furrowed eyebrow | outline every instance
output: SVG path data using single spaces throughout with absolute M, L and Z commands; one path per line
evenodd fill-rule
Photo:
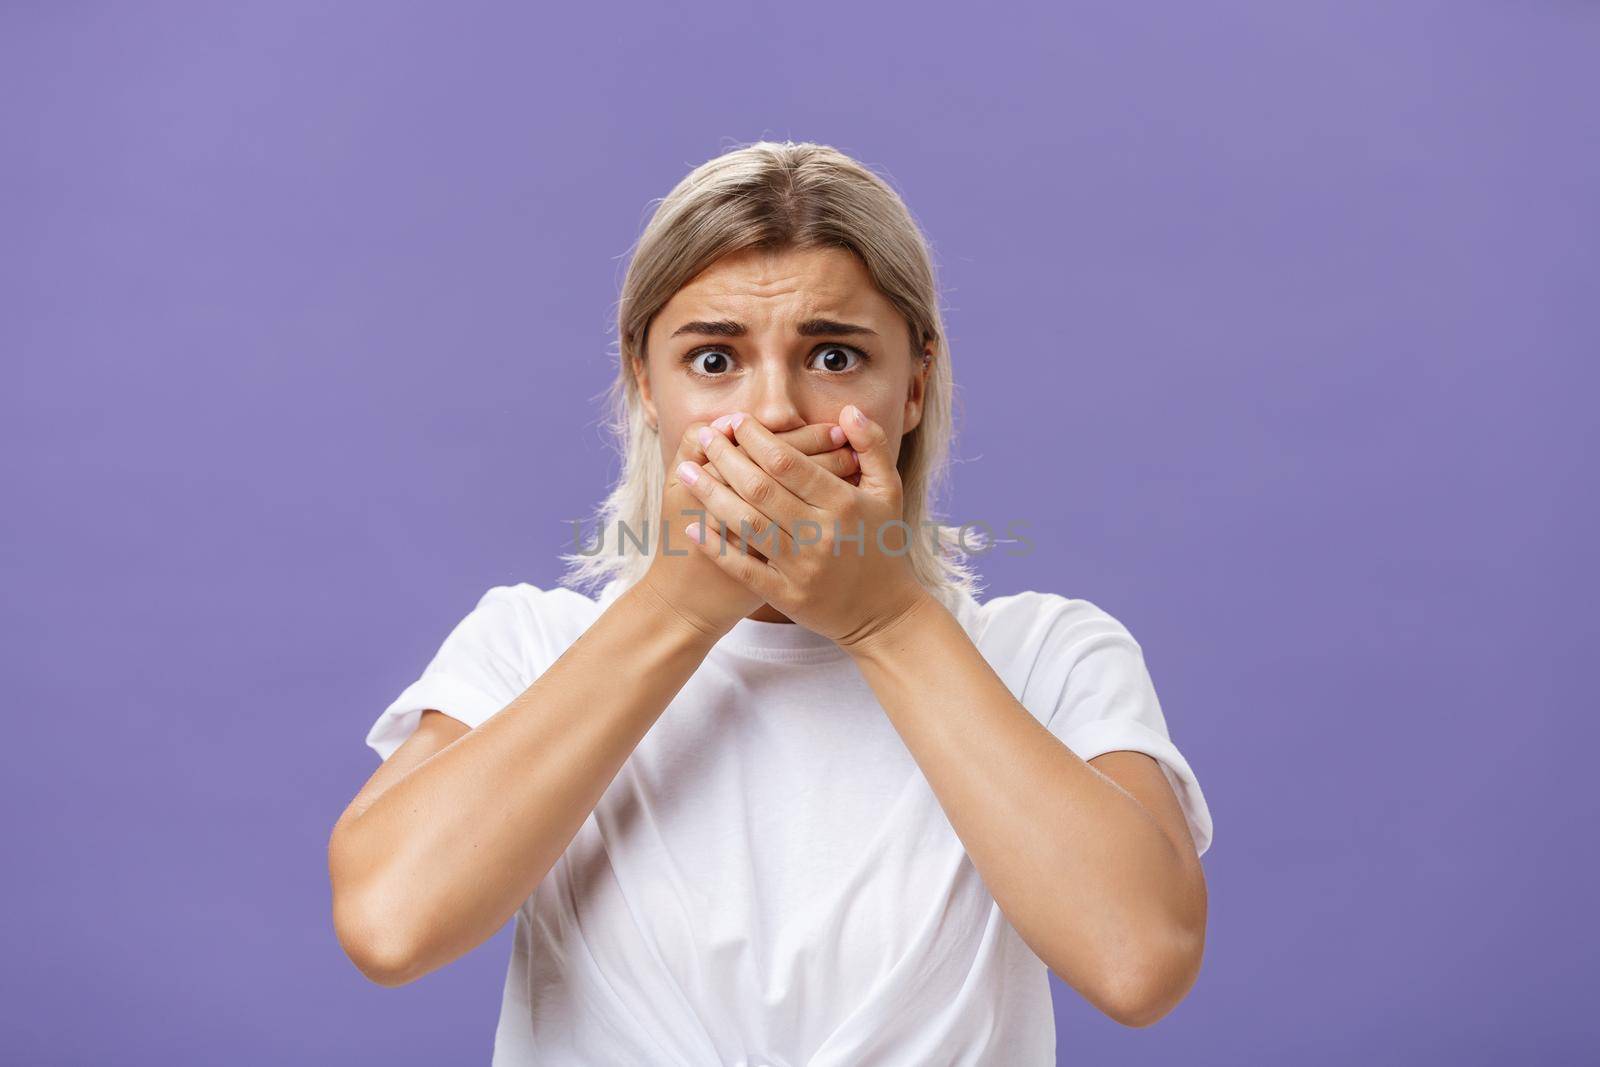
M 868 327 L 820 318 L 812 318 L 797 325 L 797 334 L 801 336 L 843 336 L 864 335 L 877 336 L 875 331 Z M 744 324 L 730 320 L 703 321 L 698 320 L 685 323 L 672 333 L 672 337 L 688 334 L 727 337 L 743 337 L 748 331 Z
M 876 336 L 876 332 L 868 327 L 820 318 L 814 318 L 800 323 L 797 328 L 797 333 L 802 336 L 851 335 L 867 335 Z

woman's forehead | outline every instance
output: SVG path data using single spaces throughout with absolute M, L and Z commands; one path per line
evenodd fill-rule
M 744 325 L 749 331 L 805 319 L 831 319 L 879 328 L 882 317 L 893 312 L 892 305 L 878 292 L 861 262 L 842 248 L 785 253 L 737 253 L 718 260 L 675 293 L 657 317 L 658 324 L 673 332 L 687 320 L 717 320 Z

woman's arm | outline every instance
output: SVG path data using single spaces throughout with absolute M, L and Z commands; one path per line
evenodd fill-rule
M 672 544 L 658 532 L 697 513 L 695 498 L 673 482 L 662 491 L 650 566 L 527 690 L 473 730 L 443 714 L 429 715 L 362 788 L 336 824 L 328 847 L 335 927 L 344 949 L 365 974 L 382 985 L 402 985 L 461 956 L 492 935 L 531 893 L 562 854 L 639 742 L 724 633 L 763 603 L 703 555 Z M 819 473 L 841 478 L 860 470 L 851 451 L 836 444 L 836 427 L 822 422 L 787 431 L 780 438 Z M 694 421 L 682 431 L 671 464 L 706 459 L 698 433 L 710 424 Z
M 566 848 L 638 743 L 708 654 L 717 638 L 690 624 L 646 582 L 639 582 L 619 596 L 555 663 L 505 709 L 409 768 L 382 766 L 336 824 L 328 846 L 334 920 L 340 943 L 365 975 L 385 986 L 403 985 L 456 959 L 491 937 L 534 890 Z
M 1012 925 L 1047 965 L 1106 1014 L 1128 1026 L 1147 1026 L 1167 1014 L 1186 994 L 1198 975 L 1205 937 L 1207 902 L 1203 871 L 1180 808 L 1157 763 L 1141 753 L 1106 753 L 1095 767 L 1082 760 L 1017 701 L 946 607 L 929 595 L 887 629 L 847 648 L 925 776 L 990 892 Z
M 839 424 L 859 458 L 862 477 L 855 487 L 806 463 L 753 417 L 738 412 L 728 421 L 738 448 L 716 436 L 707 441 L 707 459 L 723 478 L 714 482 L 691 467 L 680 475 L 717 520 L 696 543 L 709 559 L 791 619 L 831 638 L 850 652 L 928 781 L 992 895 L 1015 928 L 1046 964 L 1108 1015 L 1128 1025 L 1146 1025 L 1164 1015 L 1189 989 L 1198 973 L 1204 938 L 1206 897 L 1196 849 L 1179 838 L 1171 817 L 1178 801 L 1162 778 L 1163 797 L 1138 759 L 1107 760 L 1105 765 L 1130 783 L 1125 787 L 1083 761 L 1017 701 L 953 616 L 917 579 L 904 551 L 893 551 L 883 534 L 902 521 L 904 498 L 893 443 L 884 427 L 852 404 L 842 409 Z M 721 550 L 720 524 L 751 532 L 775 549 L 763 560 Z

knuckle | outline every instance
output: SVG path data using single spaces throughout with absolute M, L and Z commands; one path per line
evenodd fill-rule
M 769 468 L 774 475 L 783 476 L 793 473 L 797 468 L 796 458 L 791 452 L 780 452 L 769 461 Z
M 774 495 L 773 484 L 768 480 L 760 478 L 752 478 L 744 494 L 747 500 L 759 507 L 771 503 Z

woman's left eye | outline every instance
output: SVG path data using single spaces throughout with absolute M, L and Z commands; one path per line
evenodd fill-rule
M 838 344 L 825 344 L 814 350 L 811 358 L 813 366 L 817 366 L 835 376 L 851 373 L 872 360 L 870 354 L 853 346 Z M 704 378 L 724 377 L 729 374 L 731 363 L 731 354 L 721 347 L 708 347 L 694 350 L 686 354 L 682 361 L 693 375 Z
M 835 344 L 830 344 L 819 349 L 816 354 L 825 370 L 840 373 L 844 373 L 855 369 L 870 358 L 864 352 L 851 346 Z M 846 353 L 856 356 L 855 362 L 850 362 L 846 357 Z

